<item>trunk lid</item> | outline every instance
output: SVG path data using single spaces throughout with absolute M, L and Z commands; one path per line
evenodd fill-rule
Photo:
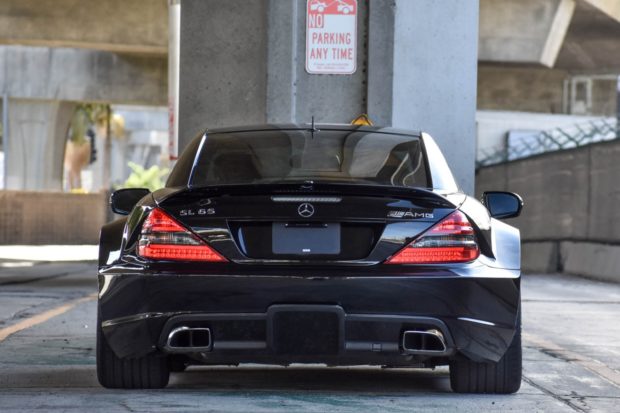
M 213 248 L 233 262 L 242 263 L 344 263 L 371 264 L 383 261 L 413 239 L 452 212 L 457 207 L 442 196 L 426 190 L 360 186 L 356 185 L 312 185 L 300 186 L 263 185 L 254 187 L 243 186 L 182 190 L 172 193 L 168 190 L 162 197 L 155 196 L 159 206 L 210 244 Z

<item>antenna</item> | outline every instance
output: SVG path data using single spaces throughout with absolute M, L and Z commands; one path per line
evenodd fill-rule
M 311 137 L 313 140 L 314 136 L 314 132 L 316 131 L 314 119 L 314 116 L 312 116 L 311 119 Z

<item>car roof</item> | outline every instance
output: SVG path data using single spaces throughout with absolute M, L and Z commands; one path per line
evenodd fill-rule
M 309 123 L 302 124 L 296 123 L 279 123 L 277 124 L 270 124 L 250 125 L 226 127 L 220 128 L 206 129 L 204 133 L 210 134 L 215 133 L 226 133 L 249 132 L 284 130 L 291 130 L 308 131 L 312 130 L 313 125 Z M 327 130 L 346 131 L 393 134 L 404 135 L 416 137 L 420 137 L 422 132 L 388 127 L 370 126 L 343 124 L 316 123 L 314 126 L 315 131 Z

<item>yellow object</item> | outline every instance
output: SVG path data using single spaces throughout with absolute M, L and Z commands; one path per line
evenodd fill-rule
M 369 118 L 367 114 L 362 114 L 357 117 L 351 122 L 352 125 L 365 126 L 373 126 L 373 123 Z
M 125 121 L 122 115 L 118 114 L 113 114 L 111 117 L 111 125 L 110 127 L 112 136 L 115 138 L 120 138 L 125 136 Z

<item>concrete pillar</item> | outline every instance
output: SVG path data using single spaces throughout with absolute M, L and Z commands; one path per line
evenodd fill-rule
M 267 2 L 263 0 L 258 1 L 236 0 L 181 0 L 181 33 L 179 103 L 179 152 L 200 131 L 207 127 L 241 124 L 265 123 L 267 51 Z
M 472 194 L 474 173 L 477 42 L 478 26 L 478 1 L 426 0 L 360 0 L 357 21 L 357 71 L 351 75 L 311 75 L 305 71 L 305 48 L 306 0 L 181 0 L 181 40 L 179 108 L 179 151 L 203 128 L 249 124 L 283 122 L 307 123 L 313 115 L 316 122 L 348 123 L 361 113 L 368 113 L 377 125 L 401 127 L 431 132 L 445 152 L 463 189 Z
M 311 75 L 305 72 L 305 0 L 259 0 L 249 2 L 245 0 L 181 0 L 181 37 L 179 115 L 179 151 L 200 131 L 207 127 L 285 122 L 310 122 L 312 116 L 319 122 L 348 122 L 366 110 L 366 90 L 367 70 L 366 66 L 367 6 L 364 1 L 359 1 L 358 26 L 358 51 L 357 72 L 352 75 Z
M 473 194 L 476 140 L 475 131 L 478 25 L 478 0 L 461 1 L 445 0 L 396 0 L 396 11 L 394 21 L 393 72 L 392 89 L 392 126 L 410 129 L 419 129 L 430 133 L 435 139 L 445 155 L 459 185 L 466 193 Z
M 75 107 L 75 103 L 59 101 L 44 101 L 13 99 L 9 99 L 8 108 L 9 135 L 5 137 L 6 189 L 23 190 L 44 190 L 61 191 L 63 178 L 63 163 L 65 144 L 69 122 Z

